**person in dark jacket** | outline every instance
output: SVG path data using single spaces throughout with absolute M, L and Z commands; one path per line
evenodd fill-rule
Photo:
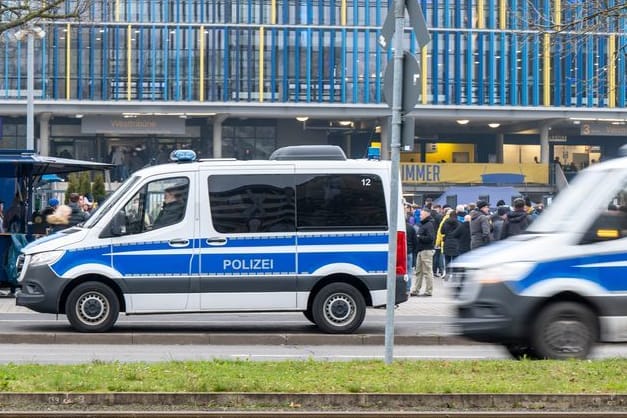
M 408 278 L 406 290 L 409 294 L 411 291 L 412 280 L 414 272 L 414 261 L 417 253 L 418 241 L 416 231 L 411 223 L 410 224 L 409 217 L 412 215 L 406 215 L 406 228 L 407 256 L 407 272 Z
M 510 211 L 509 206 L 501 206 L 497 208 L 497 212 L 492 215 L 490 221 L 491 219 L 492 231 L 492 240 L 497 241 L 503 239 L 504 237 L 502 233 L 503 232 L 503 228 L 507 215 Z
M 420 220 L 417 234 L 418 242 L 417 248 L 418 252 L 416 263 L 416 280 L 412 287 L 411 296 L 418 296 L 424 279 L 425 283 L 425 292 L 421 295 L 426 296 L 432 296 L 433 284 L 433 261 L 435 238 L 435 228 L 430 209 L 425 207 L 420 212 Z
M 68 222 L 68 227 L 69 227 L 85 222 L 89 218 L 89 214 L 83 210 L 81 204 L 79 204 L 80 196 L 78 193 L 71 193 L 69 199 L 70 200 L 68 206 L 70 207 L 71 211 Z
M 471 212 L 470 232 L 471 236 L 471 249 L 475 249 L 485 245 L 489 244 L 491 237 L 491 229 L 489 219 L 489 203 L 480 199 L 476 204 L 476 209 Z
M 527 229 L 530 222 L 525 207 L 525 201 L 520 198 L 514 199 L 514 211 L 509 212 L 503 226 L 502 239 L 508 238 L 508 237 L 520 234 Z
M 164 199 L 162 208 L 153 225 L 153 229 L 161 228 L 167 226 L 175 224 L 182 220 L 185 213 L 185 208 L 186 206 L 184 196 L 187 195 L 187 183 L 178 185 L 179 184 L 168 187 L 164 190 Z

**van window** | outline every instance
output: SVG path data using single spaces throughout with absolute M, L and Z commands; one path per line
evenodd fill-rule
M 296 185 L 297 207 L 297 229 L 312 230 L 345 230 L 364 229 L 387 230 L 387 217 L 385 196 L 381 179 L 376 175 L 342 174 L 314 174 L 310 175 L 297 175 Z
M 124 212 L 126 216 L 127 234 L 135 234 L 164 227 L 178 223 L 184 218 L 187 204 L 189 187 L 189 180 L 183 177 L 158 180 L 148 183 L 143 187 L 128 201 L 124 207 Z
M 584 235 L 581 243 L 586 244 L 623 238 L 627 236 L 627 182 L 623 184 L 623 188 L 607 202 L 605 202 L 604 206 L 598 213 L 593 222 Z
M 268 175 L 220 175 L 210 176 L 208 181 L 211 217 L 214 229 L 221 233 L 293 232 L 295 228 L 295 215 L 293 175 L 270 174 Z

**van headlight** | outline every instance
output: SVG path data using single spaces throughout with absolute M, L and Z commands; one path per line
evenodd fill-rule
M 31 255 L 29 262 L 30 267 L 31 266 L 44 265 L 48 265 L 53 264 L 62 257 L 65 251 L 61 250 L 54 251 L 49 251 L 35 254 Z
M 493 266 L 483 269 L 474 270 L 473 279 L 483 284 L 499 283 L 509 281 L 517 281 L 527 277 L 530 272 L 534 269 L 536 263 L 532 262 L 514 262 L 510 263 L 505 263 L 497 266 Z

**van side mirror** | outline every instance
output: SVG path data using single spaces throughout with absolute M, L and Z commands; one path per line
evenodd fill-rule
M 111 223 L 110 228 L 110 232 L 112 236 L 119 236 L 126 235 L 127 231 L 126 222 L 126 215 L 124 211 L 119 211 L 114 217 Z

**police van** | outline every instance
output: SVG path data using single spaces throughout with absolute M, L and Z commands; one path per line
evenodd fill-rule
M 566 189 L 560 192 L 554 201 L 529 227 L 526 233 L 481 248 L 457 259 L 452 266 L 452 287 L 458 310 L 457 323 L 463 335 L 478 341 L 503 344 L 514 357 L 566 359 L 587 357 L 596 342 L 627 342 L 627 158 L 623 157 L 594 165 L 580 172 Z
M 175 163 L 144 168 L 127 179 L 84 224 L 35 241 L 23 249 L 16 303 L 38 312 L 65 314 L 74 329 L 83 332 L 106 332 L 113 327 L 120 313 L 133 314 L 223 312 L 302 311 L 305 317 L 326 333 L 352 333 L 363 323 L 367 306 L 381 307 L 386 305 L 387 264 L 391 233 L 397 237 L 396 304 L 406 301 L 406 257 L 405 228 L 400 193 L 396 225 L 390 225 L 390 186 L 391 166 L 389 161 L 347 159 L 339 147 L 310 146 L 278 149 L 270 160 L 196 160 L 192 151 L 173 152 Z

